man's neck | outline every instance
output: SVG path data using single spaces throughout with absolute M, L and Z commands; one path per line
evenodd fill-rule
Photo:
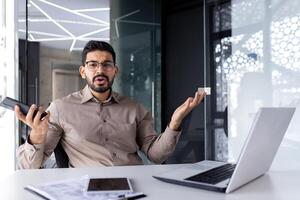
M 107 92 L 101 93 L 96 92 L 91 89 L 91 91 L 93 95 L 99 102 L 103 102 L 107 100 L 109 98 L 111 91 L 111 89 L 106 91 Z

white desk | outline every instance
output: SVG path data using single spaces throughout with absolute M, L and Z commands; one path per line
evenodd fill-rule
M 170 199 L 174 200 L 178 199 L 191 200 L 195 199 L 200 200 L 202 199 L 207 200 L 248 200 L 295 200 L 300 198 L 300 169 L 288 170 L 272 170 L 262 177 L 246 185 L 230 194 L 226 194 L 186 187 L 162 182 L 153 178 L 151 176 L 178 166 L 179 165 L 147 165 L 145 166 L 106 167 L 94 168 L 60 169 L 26 170 L 17 171 L 4 182 L 1 185 L 0 200 L 37 200 L 41 198 L 23 189 L 25 185 L 42 183 L 50 181 L 74 178 L 88 174 L 92 176 L 105 177 L 116 177 L 125 176 L 132 179 L 133 187 L 136 191 L 142 191 L 148 196 L 141 199 L 150 200 Z

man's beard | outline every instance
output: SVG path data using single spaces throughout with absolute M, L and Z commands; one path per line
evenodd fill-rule
M 89 79 L 86 79 L 88 86 L 94 91 L 99 93 L 103 93 L 109 90 L 111 90 L 114 80 L 114 76 L 110 82 L 109 78 L 106 75 L 102 74 L 95 76 L 91 82 Z M 101 77 L 105 78 L 108 83 L 108 85 L 106 86 L 101 86 L 94 84 L 95 80 L 97 77 Z

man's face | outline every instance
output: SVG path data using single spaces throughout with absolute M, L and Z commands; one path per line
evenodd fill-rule
M 118 71 L 118 68 L 114 64 L 112 55 L 109 52 L 96 50 L 96 51 L 89 52 L 86 57 L 85 65 L 80 67 L 80 73 L 82 77 L 86 79 L 87 83 L 92 90 L 99 93 L 103 93 L 111 89 L 115 77 Z

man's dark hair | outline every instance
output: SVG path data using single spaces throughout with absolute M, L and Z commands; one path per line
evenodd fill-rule
M 113 58 L 113 62 L 116 63 L 116 55 L 114 50 L 112 46 L 108 43 L 103 41 L 99 41 L 91 40 L 85 46 L 82 53 L 82 65 L 85 65 L 86 57 L 89 52 L 100 50 L 101 51 L 105 51 L 110 52 Z

